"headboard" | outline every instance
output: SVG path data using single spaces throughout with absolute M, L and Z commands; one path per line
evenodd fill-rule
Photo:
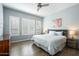
M 63 31 L 63 35 L 67 37 L 68 39 L 68 30 L 58 29 L 59 30 L 55 29 L 48 29 L 48 34 L 50 30 L 51 31 L 55 31 L 58 32 L 59 31 Z

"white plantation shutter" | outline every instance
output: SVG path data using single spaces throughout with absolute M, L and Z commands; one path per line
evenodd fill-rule
M 41 25 L 42 27 L 42 24 L 40 20 L 36 20 L 36 34 L 41 34 L 42 29 Z
M 22 35 L 31 35 L 35 34 L 35 20 L 24 18 L 22 18 Z
M 10 34 L 11 36 L 22 35 L 28 35 L 41 34 L 42 29 L 41 25 L 42 26 L 41 20 L 30 19 L 26 18 L 22 18 L 15 16 L 9 16 L 9 24 Z
M 19 24 L 20 18 L 15 16 L 9 16 L 9 25 L 10 29 L 9 27 L 10 31 L 10 35 L 13 36 L 21 34 L 20 33 L 19 28 Z

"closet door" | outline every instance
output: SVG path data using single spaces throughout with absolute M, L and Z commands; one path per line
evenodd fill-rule
M 20 33 L 19 28 L 20 30 L 19 26 L 20 18 L 16 16 L 9 16 L 9 22 L 10 26 L 9 24 L 10 29 L 9 27 L 10 31 L 10 36 L 15 36 L 20 35 Z
M 42 32 L 42 24 L 41 20 L 36 20 L 36 34 L 41 34 Z
M 26 18 L 22 18 L 22 35 L 31 35 L 35 34 L 35 20 Z

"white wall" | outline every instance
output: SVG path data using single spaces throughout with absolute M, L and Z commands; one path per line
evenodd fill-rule
M 1 3 L 0 5 L 0 40 L 4 39 L 3 38 L 3 7 Z
M 43 27 L 44 30 L 43 31 L 47 30 L 45 29 L 79 29 L 79 4 L 74 6 L 73 6 L 64 10 L 54 14 L 50 15 L 46 17 L 45 16 Z M 62 27 L 58 28 L 54 28 L 52 23 L 54 23 L 51 21 L 57 18 L 62 18 Z M 53 10 L 52 9 L 52 11 L 53 11 Z

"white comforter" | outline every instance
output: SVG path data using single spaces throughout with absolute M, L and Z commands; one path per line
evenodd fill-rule
M 66 42 L 66 37 L 64 36 L 54 36 L 47 34 L 43 35 L 34 35 L 32 39 L 36 42 L 40 44 L 45 47 L 47 47 L 50 54 L 52 54 L 52 53 L 54 54 L 58 51 L 56 50 L 60 50 L 63 49 L 59 47 L 61 46 L 62 48 L 62 44 L 65 44 Z

